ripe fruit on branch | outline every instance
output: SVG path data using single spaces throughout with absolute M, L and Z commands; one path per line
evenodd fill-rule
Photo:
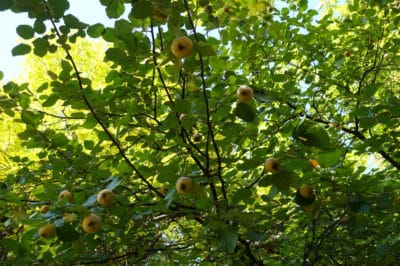
M 86 232 L 91 234 L 97 232 L 100 228 L 101 222 L 101 218 L 97 215 L 93 213 L 92 213 L 88 215 L 83 219 L 82 226 L 85 232 Z
M 315 216 L 318 211 L 320 208 L 320 204 L 316 199 L 315 201 L 315 196 L 311 187 L 307 185 L 302 185 L 302 186 L 298 188 L 295 197 L 295 201 L 304 211 L 308 213 L 312 216 Z
M 102 189 L 97 195 L 97 202 L 101 205 L 107 207 L 111 206 L 111 205 L 114 201 L 115 200 L 115 196 L 112 190 L 108 189 Z
M 43 214 L 47 213 L 50 209 L 50 206 L 48 205 L 44 205 L 40 208 L 40 212 Z
M 313 159 L 310 159 L 310 163 L 311 165 L 314 169 L 318 169 L 320 166 L 317 160 Z
M 311 187 L 307 185 L 302 185 L 302 186 L 298 188 L 296 193 L 295 200 L 296 203 L 305 208 L 311 209 L 310 208 L 312 207 L 304 207 L 306 206 L 313 205 L 313 204 L 315 201 L 315 196 Z
M 171 50 L 174 55 L 179 58 L 185 58 L 190 56 L 192 52 L 193 48 L 193 44 L 191 40 L 187 37 L 183 36 L 182 37 L 178 37 L 173 40 L 171 44 Z
M 202 140 L 203 136 L 201 133 L 195 133 L 192 137 L 193 142 L 200 142 Z
M 49 239 L 54 238 L 56 234 L 56 228 L 54 224 L 47 224 L 39 229 L 39 234 L 42 238 Z
M 64 191 L 61 191 L 58 197 L 59 200 L 61 200 L 65 198 L 69 203 L 72 203 L 73 201 L 73 196 L 71 192 L 67 190 L 62 190 Z
M 237 90 L 237 101 L 240 102 L 249 102 L 252 98 L 254 96 L 254 92 L 253 89 L 246 85 L 241 85 Z
M 281 169 L 281 167 L 279 159 L 275 158 L 271 158 L 267 159 L 264 165 L 264 167 L 265 171 L 270 172 L 274 174 L 278 173 Z
M 179 194 L 186 195 L 191 193 L 192 191 L 193 186 L 193 182 L 191 178 L 187 177 L 180 177 L 176 182 L 176 189 Z
M 313 190 L 310 186 L 306 185 L 302 185 L 299 189 L 299 192 L 300 196 L 306 199 L 310 199 L 314 196 L 313 194 Z

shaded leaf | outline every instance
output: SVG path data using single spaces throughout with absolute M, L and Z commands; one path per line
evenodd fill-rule
M 142 19 L 152 16 L 154 12 L 153 11 L 153 7 L 151 3 L 147 1 L 139 1 L 141 2 L 137 2 L 132 5 L 132 13 L 135 18 Z
M 34 29 L 29 25 L 18 25 L 16 29 L 17 32 L 20 37 L 24 39 L 29 39 L 33 38 L 34 34 Z
M 82 206 L 87 207 L 93 206 L 96 203 L 97 199 L 97 195 L 95 194 L 92 195 L 88 197 L 90 198 L 86 198 L 88 199 L 82 204 Z
M 51 13 L 55 18 L 60 18 L 64 15 L 65 11 L 69 9 L 70 6 L 68 1 L 66 0 L 48 0 L 47 2 L 49 6 Z
M 207 56 L 213 56 L 217 55 L 216 51 L 212 48 L 212 46 L 206 43 L 199 41 L 201 42 L 198 42 L 194 43 L 194 47 L 201 55 L 206 57 Z
M 111 0 L 113 1 L 108 1 L 106 9 L 106 13 L 109 18 L 117 18 L 121 16 L 124 13 L 125 9 L 124 5 L 122 4 L 124 3 L 119 0 Z
M 69 242 L 74 241 L 78 239 L 80 235 L 74 228 L 71 224 L 67 223 L 64 223 L 60 226 L 56 227 L 56 234 L 59 240 L 63 241 L 64 242 Z
M 175 111 L 180 114 L 186 114 L 190 113 L 191 109 L 191 105 L 189 101 L 182 99 L 177 99 L 175 102 Z
M 378 88 L 378 84 L 370 84 L 366 86 L 363 93 L 363 97 L 368 98 L 372 97 L 375 94 L 379 87 Z
M 112 182 L 108 185 L 107 186 L 108 189 L 113 190 L 117 187 L 118 187 L 120 183 L 121 183 L 123 179 L 119 177 L 114 177 L 116 178 L 113 178 Z
M 228 227 L 216 229 L 216 232 L 218 237 L 218 241 L 220 248 L 224 251 L 228 253 L 233 253 L 236 247 L 239 235 L 238 234 L 237 227 L 231 226 L 226 226 Z
M 242 119 L 246 122 L 251 122 L 255 120 L 256 118 L 256 113 L 254 109 L 249 103 L 239 102 L 236 107 L 235 110 L 235 112 L 236 116 Z
M 46 26 L 43 21 L 44 20 L 38 19 L 36 19 L 34 23 L 34 26 L 33 27 L 35 32 L 41 34 L 45 32 L 46 30 Z
M 0 11 L 6 10 L 11 8 L 13 4 L 13 0 L 3 0 L 1 1 L 0 2 Z
M 340 149 L 336 149 L 336 150 L 329 151 L 327 152 L 319 153 L 315 155 L 316 160 L 317 160 L 321 167 L 325 168 L 327 167 L 331 167 L 338 163 L 340 161 L 342 153 Z
M 30 53 L 31 49 L 31 47 L 29 45 L 25 44 L 20 44 L 16 46 L 12 49 L 12 54 L 13 56 L 24 55 Z
M 101 36 L 103 33 L 105 29 L 104 25 L 100 23 L 96 23 L 98 24 L 91 25 L 88 27 L 87 32 L 89 36 L 93 38 L 97 38 Z
M 169 208 L 169 207 L 171 204 L 173 200 L 174 196 L 176 192 L 176 190 L 174 187 L 172 190 L 168 192 L 168 193 L 163 200 L 164 206 L 165 208 Z

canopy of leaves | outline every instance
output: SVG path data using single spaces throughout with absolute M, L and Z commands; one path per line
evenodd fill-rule
M 3 84 L 0 94 L 1 129 L 0 186 L 0 257 L 9 265 L 49 264 L 206 265 L 354 265 L 399 264 L 400 160 L 399 34 L 400 8 L 397 1 L 349 1 L 338 13 L 333 4 L 322 15 L 307 6 L 307 1 L 272 2 L 251 0 L 220 1 L 100 0 L 99 5 L 114 23 L 112 27 L 105 26 L 103 21 L 90 25 L 69 12 L 69 0 L 17 0 L 0 2 L 0 9 L 26 14 L 32 21 L 31 25 L 19 25 L 16 30 L 23 41 L 12 49 L 13 56 L 28 55 L 24 78 Z M 180 36 L 187 36 L 194 45 L 189 57 L 177 58 L 171 51 L 171 41 Z M 91 212 L 101 217 L 101 229 L 91 234 L 84 232 L 82 221 Z M 113 191 L 115 199 L 110 208 L 97 203 L 97 193 L 106 188 Z M 253 89 L 254 96 L 247 102 L 237 101 L 237 88 L 244 83 Z M 38 230 L 47 224 L 55 224 L 55 238 L 46 239 Z M 193 180 L 176 189 L 176 180 L 183 175 Z M 279 159 L 279 164 L 264 167 L 264 162 L 271 157 Z M 72 192 L 72 198 L 58 196 L 64 189 Z M 302 184 L 311 187 L 306 194 L 302 189 Z M 47 212 L 40 208 L 49 205 Z

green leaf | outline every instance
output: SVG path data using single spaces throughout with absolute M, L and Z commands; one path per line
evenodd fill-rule
M 106 9 L 106 13 L 109 18 L 117 18 L 121 16 L 124 13 L 125 9 L 124 5 L 122 4 L 124 3 L 119 0 L 112 0 L 109 5 L 107 5 Z
M 327 167 L 331 167 L 335 165 L 340 161 L 342 153 L 340 149 L 335 149 L 337 150 L 327 151 L 329 152 L 320 153 L 315 155 L 315 159 L 317 160 L 321 167 L 325 168 Z
M 48 0 L 47 2 L 52 15 L 56 18 L 60 18 L 64 15 L 65 11 L 69 9 L 70 6 L 68 0 Z
M 133 25 L 128 21 L 124 19 L 120 19 L 115 22 L 114 31 L 116 35 L 120 37 L 124 37 L 130 35 L 132 35 L 133 27 Z
M 70 72 L 73 68 L 70 62 L 66 60 L 61 60 L 61 64 L 63 71 Z
M 306 139 L 302 142 L 304 143 L 308 143 L 305 145 L 311 145 L 317 147 L 321 149 L 330 149 L 331 147 L 330 138 L 326 130 L 318 125 L 314 125 L 306 130 L 305 134 L 302 136 Z
M 195 205 L 197 208 L 201 209 L 205 209 L 210 207 L 211 205 L 212 207 L 212 203 L 209 198 L 205 197 L 201 198 L 200 198 L 196 200 Z
M 69 15 L 65 15 L 63 18 L 65 25 L 71 28 L 80 29 L 84 28 L 87 25 L 84 23 L 80 22 L 78 18 L 71 14 L 67 14 Z
M 255 200 L 251 198 L 252 194 L 252 191 L 249 189 L 240 189 L 236 191 L 235 192 L 232 198 L 232 202 L 236 204 L 237 203 L 244 202 L 253 201 Z
M 176 192 L 176 190 L 174 187 L 172 190 L 168 192 L 168 193 L 163 200 L 164 206 L 165 208 L 169 208 L 169 207 L 171 204 L 173 200 L 174 196 Z
M 217 55 L 216 51 L 212 48 L 212 46 L 201 41 L 194 44 L 194 48 L 203 56 L 205 57 L 208 56 L 213 56 Z
M 110 5 L 113 1 L 114 0 L 100 0 L 100 3 L 105 6 L 106 6 Z
M 4 74 L 1 70 L 0 72 L 0 80 L 2 80 L 4 76 Z
M 298 175 L 291 171 L 288 171 L 284 169 L 279 172 L 275 174 L 267 175 L 260 181 L 259 185 L 262 186 L 267 186 L 272 185 L 277 188 L 280 192 L 286 194 L 290 194 L 290 189 L 292 184 L 298 179 Z
M 16 46 L 12 49 L 12 54 L 13 56 L 24 55 L 30 53 L 31 49 L 31 47 L 29 45 L 25 44 L 20 44 Z
M 121 183 L 123 179 L 119 177 L 114 177 L 111 183 L 107 185 L 107 187 L 108 189 L 113 190 L 117 187 L 118 187 L 120 183 Z
M 84 145 L 85 149 L 92 150 L 94 149 L 94 141 L 90 140 L 84 140 Z
M 1 0 L 0 3 L 0 11 L 3 11 L 9 9 L 13 6 L 13 0 Z
M 371 206 L 370 204 L 365 202 L 361 200 L 355 199 L 357 200 L 352 199 L 347 205 L 350 211 L 350 212 L 357 213 L 363 212 L 365 213 L 369 213 L 371 210 Z
M 274 74 L 272 77 L 275 82 L 283 82 L 288 80 L 288 77 L 284 74 Z
M 100 23 L 96 23 L 98 24 L 91 25 L 88 27 L 87 32 L 89 36 L 93 38 L 97 38 L 101 36 L 103 33 L 105 29 L 104 25 Z
M 379 88 L 377 84 L 370 84 L 366 86 L 363 93 L 363 97 L 365 98 L 369 98 L 373 96 L 376 92 L 378 89 Z
M 21 113 L 21 119 L 24 123 L 36 126 L 41 120 L 43 116 L 43 115 L 33 113 L 33 112 L 27 110 L 23 110 Z
M 59 97 L 57 94 L 52 94 L 48 96 L 46 100 L 42 104 L 43 107 L 48 107 L 52 106 L 58 101 Z
M 315 123 L 311 121 L 305 119 L 300 122 L 293 131 L 292 133 L 292 137 L 298 140 L 307 146 L 313 146 L 319 148 L 323 150 L 328 150 L 332 148 L 329 135 L 326 130 Z
M 246 238 L 247 239 L 251 241 L 262 241 L 266 239 L 267 234 L 264 232 L 260 232 L 250 231 L 248 232 L 247 232 L 245 236 Z
M 17 33 L 21 38 L 26 39 L 30 39 L 34 37 L 34 29 L 29 25 L 18 25 L 16 29 Z
M 105 61 L 122 62 L 127 58 L 125 51 L 122 50 L 118 48 L 110 48 L 106 51 L 106 55 L 104 59 Z
M 147 1 L 139 1 L 141 2 L 137 2 L 132 5 L 132 14 L 135 18 L 139 19 L 143 19 L 147 17 L 149 17 L 153 15 L 153 7 L 151 3 Z
M 63 241 L 64 242 L 69 242 L 77 240 L 80 236 L 80 235 L 74 228 L 71 224 L 67 223 L 63 223 L 63 225 L 58 227 L 56 227 L 56 234 L 59 240 Z
M 35 56 L 36 55 L 40 57 L 44 57 L 42 56 L 46 55 L 50 45 L 48 40 L 45 38 L 38 38 L 33 41 L 34 49 Z
M 1 239 L 0 242 L 1 246 L 5 248 L 6 250 L 16 252 L 21 248 L 21 244 L 16 240 L 11 238 L 3 238 L 5 239 Z
M 236 116 L 242 119 L 246 122 L 251 122 L 255 120 L 256 118 L 256 113 L 254 109 L 249 103 L 239 102 L 236 107 L 235 110 L 235 112 Z
M 46 31 L 46 26 L 43 21 L 44 20 L 39 19 L 36 19 L 34 23 L 34 26 L 33 27 L 35 32 L 41 34 L 45 33 Z
M 176 99 L 174 105 L 175 103 L 175 111 L 180 114 L 189 114 L 191 111 L 191 105 L 189 101 L 182 99 Z
M 82 205 L 82 206 L 86 207 L 90 207 L 94 205 L 95 204 L 97 200 L 97 195 L 95 194 L 91 194 L 93 195 L 90 195 Z
M 238 234 L 237 227 L 232 226 L 228 226 L 224 228 L 220 228 L 216 230 L 219 245 L 222 250 L 228 253 L 234 253 L 234 251 L 236 247 L 239 235 Z
M 97 124 L 97 120 L 90 114 L 88 114 L 86 119 L 82 126 L 83 127 L 87 129 L 91 129 L 95 127 Z
M 359 124 L 360 128 L 367 129 L 369 129 L 377 125 L 378 123 L 378 122 L 375 118 L 371 117 L 364 117 L 359 119 Z

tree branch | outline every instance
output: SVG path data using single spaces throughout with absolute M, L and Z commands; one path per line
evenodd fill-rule
M 78 82 L 81 92 L 82 98 L 85 104 L 88 108 L 91 114 L 110 140 L 118 150 L 123 159 L 142 181 L 146 184 L 149 189 L 161 197 L 163 196 L 141 173 L 134 165 L 131 161 L 127 156 L 124 150 L 120 144 L 97 114 L 87 98 L 84 92 L 83 83 L 77 66 L 68 48 L 64 46 L 62 47 L 66 53 L 66 55 L 72 66 Z M 49 19 L 56 34 L 59 39 L 63 38 L 62 37 L 54 20 L 51 15 L 49 10 L 46 5 L 46 11 L 49 16 Z
M 223 197 L 227 206 L 229 206 L 225 185 L 224 181 L 222 177 L 222 160 L 219 152 L 219 148 L 216 142 L 215 138 L 215 134 L 213 130 L 213 126 L 211 120 L 210 110 L 208 98 L 207 93 L 205 77 L 204 62 L 201 53 L 199 53 L 200 69 L 200 74 L 202 82 L 202 91 L 205 104 L 206 114 L 206 122 L 208 130 L 206 145 L 206 155 L 207 153 L 206 162 L 206 170 L 207 168 L 206 176 L 210 179 L 210 167 L 209 146 L 211 141 L 214 150 L 216 154 L 218 167 L 217 168 L 217 175 L 219 180 L 221 184 L 221 189 Z M 199 38 L 197 34 L 196 28 L 193 22 L 187 0 L 184 0 L 184 3 L 187 15 L 195 37 L 196 41 L 199 41 Z M 209 181 L 211 188 L 215 190 L 216 189 L 211 187 L 214 186 L 212 180 Z

